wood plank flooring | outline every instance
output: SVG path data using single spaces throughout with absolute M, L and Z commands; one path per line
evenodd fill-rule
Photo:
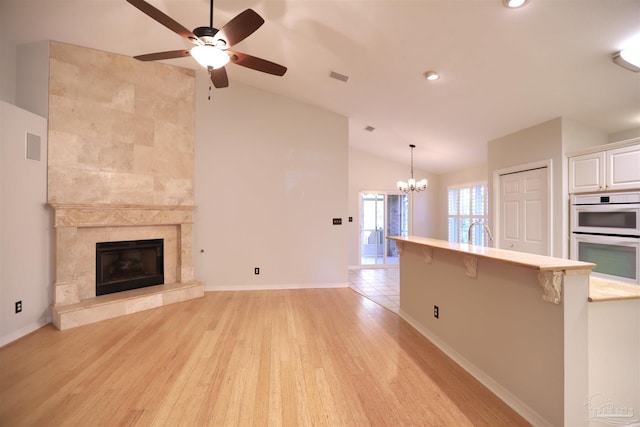
M 271 291 L 207 292 L 205 297 L 61 332 L 50 325 L 0 349 L 0 426 L 193 426 L 216 425 L 260 426 L 525 426 L 526 422 L 395 314 L 348 288 Z

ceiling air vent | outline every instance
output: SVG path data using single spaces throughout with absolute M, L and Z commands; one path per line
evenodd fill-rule
M 343 82 L 347 82 L 347 81 L 349 78 L 350 77 L 333 71 L 330 72 L 330 77 Z

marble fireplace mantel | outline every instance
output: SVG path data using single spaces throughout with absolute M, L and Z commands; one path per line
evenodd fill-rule
M 195 280 L 192 253 L 193 206 L 174 205 L 65 204 L 61 203 L 49 203 L 55 212 L 56 248 L 56 279 L 54 287 L 53 324 L 61 330 L 201 296 L 205 293 L 203 285 Z M 165 241 L 165 284 L 135 290 L 100 296 L 95 296 L 95 243 L 99 241 L 134 240 L 162 237 Z

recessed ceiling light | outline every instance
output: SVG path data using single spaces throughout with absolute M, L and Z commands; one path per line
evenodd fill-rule
M 527 4 L 530 0 L 502 0 L 505 7 L 510 8 L 518 8 L 522 7 Z
M 423 73 L 425 74 L 424 75 L 427 80 L 433 81 L 439 79 L 440 77 L 438 73 L 434 71 L 427 71 Z

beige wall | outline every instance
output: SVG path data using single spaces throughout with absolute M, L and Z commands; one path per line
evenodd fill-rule
M 194 87 L 195 83 L 193 70 L 152 63 L 143 63 L 128 57 L 59 43 L 50 42 L 49 116 L 49 157 L 48 186 L 49 202 L 61 203 L 123 204 L 150 205 L 193 205 Z
M 0 234 L 2 238 L 0 242 L 0 347 L 42 326 L 50 321 L 49 307 L 53 272 L 53 231 L 50 213 L 46 208 L 47 192 L 46 178 L 47 170 L 47 122 L 45 118 L 0 101 Z M 41 137 L 40 161 L 25 158 L 25 131 Z M 15 301 L 23 301 L 23 312 L 15 314 Z
M 534 425 L 563 426 L 584 425 L 586 411 L 583 404 L 587 390 L 587 305 L 588 279 L 587 272 L 565 275 L 561 304 L 553 304 L 542 299 L 543 292 L 536 269 L 503 262 L 499 258 L 477 257 L 477 277 L 469 277 L 464 253 L 434 248 L 427 257 L 422 245 L 405 242 L 401 258 L 400 315 Z M 439 306 L 439 319 L 434 317 L 434 305 Z
M 607 143 L 617 142 L 640 137 L 640 125 L 638 127 L 631 129 L 614 133 L 609 135 Z
M 551 191 L 549 195 L 552 214 L 550 226 L 553 239 L 550 245 L 552 251 L 548 255 L 562 257 L 567 245 L 568 237 L 563 226 L 562 206 L 567 199 L 566 192 L 566 183 L 564 166 L 565 162 L 562 149 L 562 118 L 557 118 L 500 138 L 490 141 L 488 145 L 488 171 L 490 192 L 490 217 L 491 227 L 497 235 L 499 232 L 499 225 L 495 223 L 496 208 L 494 204 L 497 189 L 494 180 L 497 172 L 506 169 L 538 162 L 549 161 L 551 165 L 550 175 Z M 499 241 L 498 236 L 495 241 Z
M 492 229 L 496 230 L 495 217 L 495 183 L 496 173 L 501 170 L 508 169 L 515 171 L 518 166 L 541 162 L 548 162 L 550 166 L 550 185 L 551 231 L 552 235 L 551 250 L 551 256 L 566 258 L 569 256 L 568 249 L 569 232 L 568 227 L 568 170 L 566 152 L 600 144 L 606 142 L 606 135 L 585 125 L 565 118 L 559 117 L 533 126 L 503 137 L 488 142 L 488 172 L 490 191 L 490 219 Z
M 222 89 L 212 89 L 211 100 L 207 100 L 210 82 L 205 72 L 197 72 L 196 99 L 197 120 L 195 160 L 196 204 L 194 231 L 194 258 L 196 262 L 196 274 L 208 290 L 249 288 L 253 289 L 340 286 L 347 286 L 347 232 L 349 225 L 347 218 L 348 119 L 338 114 L 242 84 L 234 80 L 230 71 L 230 87 Z M 343 225 L 332 225 L 332 218 L 343 218 Z M 260 267 L 260 275 L 254 275 L 254 267 Z
M 360 264 L 359 257 L 360 226 L 359 199 L 360 192 L 369 191 L 396 191 L 396 184 L 398 180 L 408 180 L 410 173 L 410 164 L 394 162 L 350 147 L 349 152 L 349 216 L 353 216 L 354 222 L 349 227 L 349 266 L 355 266 Z M 427 190 L 412 195 L 413 215 L 412 234 L 425 237 L 436 237 L 438 224 L 437 220 L 438 212 L 437 206 L 441 204 L 438 191 L 439 185 L 439 176 L 415 168 L 414 175 L 416 179 L 428 178 L 429 182 Z
M 17 70 L 16 63 L 16 48 L 15 44 L 11 43 L 3 37 L 0 37 L 0 99 L 11 104 L 15 104 L 16 90 L 16 74 Z

